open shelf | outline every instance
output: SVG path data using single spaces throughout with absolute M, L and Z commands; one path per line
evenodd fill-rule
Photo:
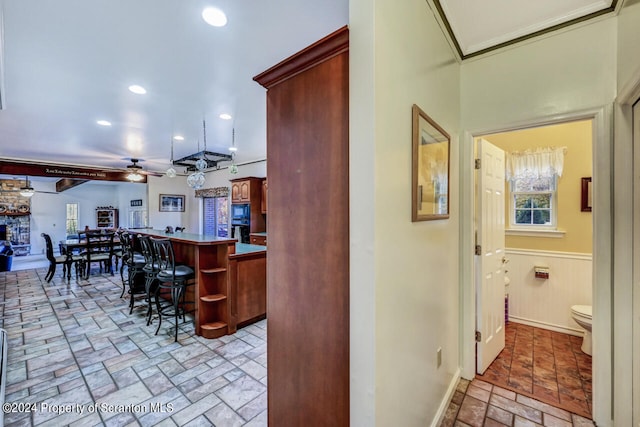
M 212 322 L 201 325 L 202 336 L 209 339 L 213 338 L 217 338 L 221 336 L 226 335 L 227 331 L 227 324 L 223 322 L 215 321 L 217 322 Z
M 227 270 L 226 268 L 220 267 L 222 268 L 218 268 L 200 269 L 200 271 L 204 274 L 212 274 L 226 272 Z
M 199 297 L 201 301 L 206 302 L 215 302 L 219 301 L 224 300 L 228 297 L 227 296 L 222 294 L 214 294 L 210 295 L 207 295 Z

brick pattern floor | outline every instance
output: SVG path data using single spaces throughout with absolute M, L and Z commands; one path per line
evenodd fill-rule
M 529 397 L 475 378 L 472 382 L 461 379 L 444 416 L 441 427 L 502 427 L 506 426 L 517 427 L 534 427 L 538 426 L 561 427 L 593 427 L 594 423 L 589 419 Z
M 592 418 L 592 368 L 591 357 L 581 351 L 582 338 L 570 335 L 511 322 L 506 325 L 505 348 L 479 379 L 561 408 L 584 417 Z
M 0 324 L 8 333 L 8 354 L 6 402 L 16 404 L 16 411 L 4 415 L 5 426 L 126 426 L 267 426 L 266 320 L 241 328 L 233 335 L 211 340 L 195 336 L 193 321 L 179 324 L 179 342 L 174 342 L 171 322 L 164 322 L 158 335 L 154 335 L 157 319 L 152 326 L 146 326 L 144 301 L 138 300 L 133 314 L 129 315 L 128 298 L 120 298 L 121 284 L 119 275 L 93 275 L 87 280 L 63 280 L 59 270 L 50 284 L 43 281 L 47 268 L 0 273 Z M 18 408 L 17 404 L 32 404 L 27 408 Z

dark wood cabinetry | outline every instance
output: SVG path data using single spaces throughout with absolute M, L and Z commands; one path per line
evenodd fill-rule
M 98 208 L 100 209 L 96 209 L 96 227 L 100 229 L 105 228 L 118 228 L 119 222 L 118 209 L 109 208 L 107 209 L 102 209 Z
M 259 245 L 266 246 L 267 244 L 267 236 L 263 234 L 250 234 L 250 243 L 255 245 Z
M 348 32 L 346 26 L 254 78 L 267 89 L 267 175 L 272 188 L 269 195 L 269 220 L 267 225 L 269 256 L 267 260 L 268 376 L 268 409 L 269 425 L 320 426 L 349 426 L 349 183 Z
M 250 232 L 262 232 L 266 230 L 265 219 L 262 210 L 262 184 L 263 178 L 253 177 L 247 177 L 231 180 L 231 198 L 232 204 L 242 203 L 250 204 Z

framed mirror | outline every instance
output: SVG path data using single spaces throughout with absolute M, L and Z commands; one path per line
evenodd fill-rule
M 414 103 L 412 110 L 413 137 L 412 150 L 412 222 L 421 221 L 443 219 L 449 218 L 449 182 L 450 160 L 450 136 L 433 120 Z

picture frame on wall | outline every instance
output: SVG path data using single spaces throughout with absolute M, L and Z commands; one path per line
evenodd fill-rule
M 581 177 L 581 212 L 592 212 L 592 177 Z
M 185 196 L 183 195 L 159 194 L 159 212 L 185 212 Z
M 412 129 L 413 133 L 412 146 L 412 222 L 443 219 L 449 218 L 450 141 L 450 135 L 414 103 L 412 110 Z

